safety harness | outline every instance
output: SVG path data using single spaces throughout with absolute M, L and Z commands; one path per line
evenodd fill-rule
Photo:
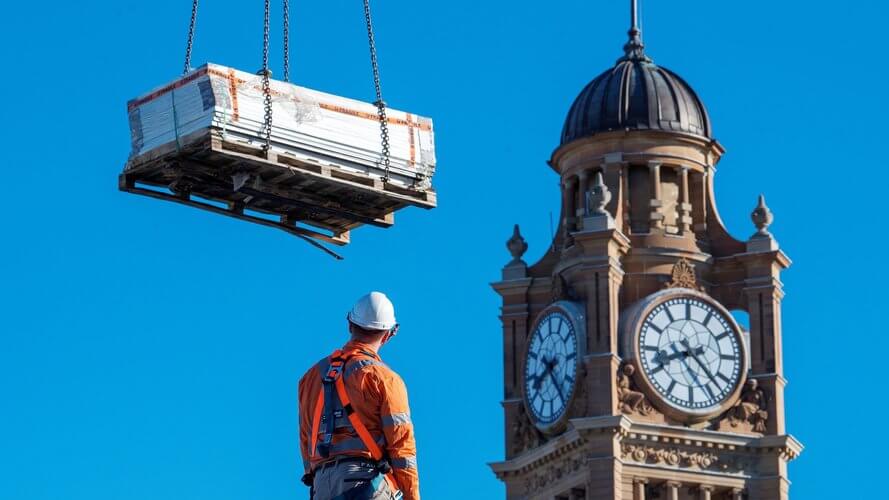
M 381 363 L 376 355 L 367 351 L 356 349 L 344 352 L 338 348 L 320 367 L 322 375 L 322 387 L 315 405 L 311 431 L 309 453 L 310 459 L 319 456 L 325 459 L 340 452 L 332 441 L 336 429 L 347 429 L 357 435 L 361 443 L 377 465 L 377 471 L 382 474 L 393 492 L 398 491 L 398 486 L 394 479 L 391 466 L 380 446 L 385 442 L 376 442 L 352 406 L 344 382 L 346 376 L 357 367 Z M 370 356 L 371 360 L 357 360 L 345 371 L 346 364 L 358 355 Z M 305 480 L 311 480 L 311 472 Z M 317 439 L 321 436 L 320 443 Z

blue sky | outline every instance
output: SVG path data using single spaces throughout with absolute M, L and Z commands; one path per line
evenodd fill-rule
M 384 290 L 394 299 L 403 333 L 382 354 L 408 381 L 418 438 L 423 497 L 447 499 L 458 488 L 471 498 L 501 498 L 503 490 L 485 464 L 504 456 L 500 404 L 502 358 L 497 295 L 489 288 L 510 256 L 503 245 L 518 222 L 530 246 L 526 260 L 537 260 L 549 243 L 550 213 L 558 210 L 557 177 L 544 163 L 556 145 L 567 108 L 583 86 L 620 56 L 628 20 L 626 1 L 501 2 L 379 0 L 375 6 L 385 96 L 391 106 L 433 117 L 437 132 L 439 209 L 405 209 L 392 229 L 359 229 L 340 263 L 281 232 L 118 192 L 116 177 L 129 152 L 126 100 L 177 76 L 181 68 L 189 1 L 6 3 L 0 32 L 4 204 L 0 222 L 0 499 L 304 499 L 298 475 L 295 386 L 305 367 L 344 341 L 344 314 L 356 297 L 371 289 Z M 754 231 L 748 215 L 763 191 L 776 217 L 772 230 L 795 264 L 785 275 L 784 338 L 788 428 L 807 448 L 790 467 L 794 498 L 863 498 L 873 495 L 872 485 L 838 478 L 876 477 L 887 440 L 881 432 L 862 432 L 865 420 L 886 410 L 881 371 L 889 344 L 885 319 L 885 186 L 889 178 L 884 152 L 887 111 L 885 40 L 877 26 L 889 13 L 884 1 L 643 2 L 644 38 L 654 61 L 681 74 L 707 103 L 716 136 L 728 149 L 716 177 L 717 203 L 730 232 L 743 239 Z M 293 75 L 299 85 L 370 101 L 372 90 L 360 2 L 333 0 L 293 4 Z M 206 2 L 201 7 L 194 58 L 252 70 L 259 67 L 262 2 Z M 280 73 L 280 36 L 274 35 L 273 61 Z

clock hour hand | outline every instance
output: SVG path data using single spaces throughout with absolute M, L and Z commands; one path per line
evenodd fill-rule
M 666 350 L 662 350 L 657 353 L 654 359 L 654 361 L 658 362 L 659 364 L 664 365 L 676 359 L 684 358 L 688 355 L 687 351 L 678 351 L 673 344 L 671 346 L 675 353 L 673 354 L 668 354 Z

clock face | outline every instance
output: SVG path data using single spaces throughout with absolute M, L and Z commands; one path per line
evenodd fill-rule
M 642 320 L 638 338 L 639 361 L 642 374 L 667 404 L 686 412 L 703 414 L 717 410 L 736 392 L 746 368 L 745 352 L 740 334 L 734 322 L 728 319 L 722 309 L 715 306 L 708 301 L 694 296 L 679 296 L 660 302 Z
M 578 333 L 570 317 L 557 308 L 545 311 L 532 334 L 525 364 L 524 382 L 526 403 L 538 426 L 545 428 L 557 422 L 565 413 L 573 395 L 577 376 L 577 360 L 579 348 Z

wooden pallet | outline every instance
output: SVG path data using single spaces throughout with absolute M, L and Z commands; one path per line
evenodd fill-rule
M 413 190 L 387 183 L 376 177 L 346 172 L 334 165 L 302 161 L 286 153 L 266 152 L 255 145 L 223 139 L 217 129 L 204 129 L 130 159 L 119 179 L 119 188 L 123 191 L 183 204 L 270 227 L 274 227 L 303 238 L 320 241 L 337 245 L 349 244 L 351 230 L 364 224 L 385 228 L 394 225 L 394 213 L 408 205 L 429 209 L 437 206 L 434 190 Z

